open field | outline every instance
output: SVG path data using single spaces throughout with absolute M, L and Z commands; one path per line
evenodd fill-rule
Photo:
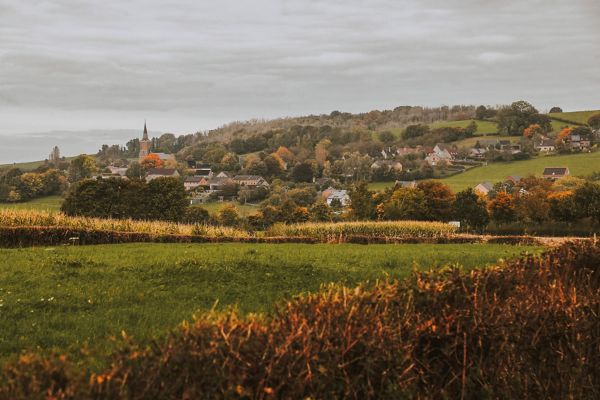
M 459 121 L 441 121 L 434 123 L 430 125 L 432 129 L 444 127 L 453 127 L 466 128 L 471 122 L 475 122 L 477 124 L 478 128 L 476 132 L 477 135 L 494 134 L 498 131 L 497 123 L 491 121 L 473 120 L 461 120 Z
M 63 200 L 62 196 L 55 195 L 57 196 L 48 196 L 35 199 L 27 202 L 17 203 L 0 203 L 0 209 L 25 210 L 52 211 L 59 211 Z
M 545 167 L 569 167 L 571 175 L 576 176 L 588 175 L 595 171 L 600 171 L 600 152 L 594 153 L 542 156 L 528 160 L 505 163 L 492 163 L 486 166 L 474 168 L 443 180 L 443 182 L 447 184 L 455 191 L 459 191 L 469 187 L 473 187 L 482 182 L 495 182 L 503 180 L 508 176 L 513 175 L 526 176 L 532 174 L 540 176 Z
M 546 114 L 552 118 L 559 118 L 564 120 L 576 122 L 582 124 L 587 124 L 588 119 L 593 115 L 600 112 L 600 110 L 592 110 L 588 111 L 580 111 L 570 112 L 556 113 L 552 113 Z
M 225 202 L 210 202 L 199 205 L 207 210 L 211 214 L 217 214 L 221 209 L 227 205 L 234 205 L 242 216 L 247 216 L 255 214 L 259 211 L 259 207 L 245 204 L 241 205 L 237 202 L 223 201 Z
M 168 244 L 132 244 L 126 245 L 57 247 L 51 248 L 0 249 L 0 358 L 5 358 L 27 348 L 40 347 L 44 349 L 55 347 L 67 351 L 76 349 L 85 344 L 105 355 L 111 348 L 110 335 L 118 335 L 123 330 L 142 341 L 164 334 L 185 319 L 190 319 L 194 313 L 208 310 L 218 301 L 217 309 L 237 305 L 242 313 L 270 311 L 277 300 L 303 292 L 317 290 L 322 283 L 339 282 L 352 286 L 361 281 L 406 276 L 416 264 L 425 267 L 459 263 L 466 268 L 485 265 L 527 251 L 539 251 L 541 248 L 498 245 L 275 245 L 224 244 L 186 245 Z

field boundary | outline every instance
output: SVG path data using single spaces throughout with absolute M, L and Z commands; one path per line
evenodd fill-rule
M 160 234 L 103 230 L 88 230 L 63 227 L 53 227 L 34 226 L 30 227 L 0 227 L 0 248 L 14 248 L 38 246 L 83 245 L 139 243 L 251 243 L 282 244 L 286 243 L 307 244 L 317 244 L 321 243 L 338 244 L 346 243 L 354 244 L 477 244 L 540 245 L 552 246 L 558 245 L 570 240 L 585 239 L 583 238 L 546 238 L 514 235 L 500 236 L 461 234 L 456 234 L 432 237 L 407 236 L 403 237 L 355 235 L 332 237 L 324 239 L 302 236 L 255 236 L 241 237 L 223 236 L 219 237 L 196 235 Z

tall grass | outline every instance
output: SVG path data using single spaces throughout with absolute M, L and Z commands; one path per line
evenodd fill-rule
M 359 222 L 323 223 L 308 223 L 287 225 L 277 224 L 270 229 L 269 234 L 277 236 L 296 236 L 317 238 L 320 240 L 330 242 L 343 242 L 348 238 L 353 236 L 387 238 L 430 238 L 450 236 L 456 232 L 456 228 L 448 224 L 437 222 L 411 221 L 361 221 Z
M 73 217 L 60 213 L 29 210 L 0 210 L 0 227 L 61 227 L 86 231 L 103 231 L 143 233 L 157 235 L 200 235 L 208 237 L 249 237 L 248 232 L 231 227 L 202 225 L 192 225 L 161 221 L 143 221 L 127 219 L 107 219 L 84 217 Z

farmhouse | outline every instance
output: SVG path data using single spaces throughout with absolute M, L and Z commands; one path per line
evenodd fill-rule
M 474 188 L 475 192 L 479 193 L 483 195 L 487 196 L 489 193 L 493 188 L 493 187 L 492 183 L 488 182 L 484 182 L 479 184 Z
M 175 178 L 180 176 L 177 170 L 173 168 L 153 168 L 149 170 L 146 177 L 146 181 L 149 182 L 157 178 L 164 177 L 175 177 Z
M 184 182 L 184 186 L 187 191 L 193 190 L 198 188 L 199 187 L 208 185 L 208 181 L 205 177 L 201 176 L 189 176 L 185 178 Z
M 233 178 L 233 181 L 241 186 L 252 188 L 261 187 L 269 187 L 268 183 L 262 176 L 254 175 L 238 175 Z
M 553 152 L 555 149 L 555 144 L 553 139 L 547 138 L 543 138 L 540 143 L 535 146 L 536 150 L 543 152 Z
M 456 149 L 446 144 L 442 143 L 437 143 L 432 152 L 428 154 L 428 155 L 425 159 L 428 164 L 432 166 L 441 165 L 447 165 L 452 163 L 457 154 Z
M 546 167 L 543 172 L 543 176 L 544 178 L 552 180 L 556 180 L 570 175 L 570 170 L 566 167 Z

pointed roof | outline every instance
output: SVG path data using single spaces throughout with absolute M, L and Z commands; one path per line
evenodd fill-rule
M 149 140 L 148 135 L 146 124 L 146 120 L 144 123 L 144 124 L 143 140 Z

